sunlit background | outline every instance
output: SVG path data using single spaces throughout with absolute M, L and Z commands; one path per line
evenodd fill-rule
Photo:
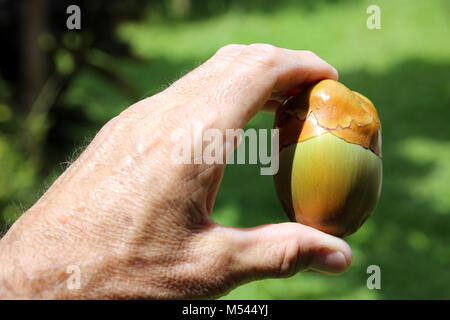
M 263 42 L 286 48 L 312 50 L 339 70 L 341 82 L 370 98 L 378 109 L 382 123 L 384 176 L 382 195 L 375 213 L 356 234 L 347 238 L 354 251 L 353 265 L 345 275 L 331 277 L 314 274 L 299 274 L 291 278 L 259 281 L 245 285 L 231 292 L 223 299 L 389 299 L 450 298 L 450 2 L 445 0 L 295 1 L 182 0 L 160 1 L 122 1 L 0 0 L 0 227 L 3 232 L 32 204 L 88 143 L 99 128 L 133 102 L 162 90 L 173 81 L 205 60 L 224 44 Z M 226 170 L 212 216 L 221 224 L 244 227 L 288 221 L 276 199 L 272 177 L 259 175 L 259 165 L 230 165 Z M 81 9 L 81 31 L 69 31 L 66 26 L 66 7 L 71 4 L 79 4 Z M 369 30 L 366 25 L 368 5 L 377 4 L 381 10 L 381 30 Z M 368 266 L 373 264 L 381 267 L 381 290 L 369 290 L 366 285 Z M 272 128 L 272 115 L 259 114 L 247 127 Z

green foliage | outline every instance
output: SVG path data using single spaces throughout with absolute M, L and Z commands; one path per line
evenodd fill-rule
M 19 217 L 24 205 L 30 205 L 30 197 L 34 196 L 36 184 L 36 170 L 33 161 L 24 158 L 21 153 L 18 146 L 11 141 L 11 137 L 0 133 L 0 162 L 1 166 L 0 175 L 0 234 L 6 226 L 10 224 Z
M 93 52 L 93 59 L 102 61 L 125 76 L 139 91 L 142 97 L 154 94 L 213 54 L 219 47 L 228 43 L 264 42 L 287 48 L 312 50 L 336 67 L 344 84 L 370 98 L 378 109 L 383 127 L 383 157 L 384 175 L 382 195 L 376 211 L 361 230 L 347 239 L 353 249 L 354 259 L 349 272 L 337 277 L 301 273 L 291 278 L 257 281 L 238 288 L 224 298 L 251 299 L 391 299 L 450 298 L 450 257 L 448 253 L 450 216 L 450 130 L 447 123 L 450 118 L 450 48 L 449 1 L 399 1 L 379 0 L 374 3 L 365 1 L 316 1 L 314 6 L 306 6 L 303 1 L 264 2 L 260 8 L 247 4 L 241 9 L 238 1 L 217 6 L 228 10 L 213 16 L 167 22 L 150 11 L 145 21 L 123 23 L 117 30 L 117 37 L 130 46 L 137 59 L 115 58 Z M 276 199 L 272 177 L 260 176 L 258 165 L 229 165 L 214 207 L 213 217 L 220 223 L 240 227 L 288 221 Z M 61 97 L 70 110 L 82 113 L 89 119 L 89 126 L 67 126 L 64 133 L 74 137 L 79 144 L 113 116 L 117 114 L 133 101 L 106 79 L 88 70 L 82 70 Z M 41 190 L 42 177 L 38 177 L 32 165 L 19 151 L 12 137 L 0 133 L 0 208 L 3 221 L 16 219 L 19 207 Z M 381 30 L 368 30 L 366 26 L 366 7 L 375 3 L 381 7 Z M 370 290 L 366 288 L 367 265 L 380 265 L 382 290 Z M 273 118 L 268 114 L 259 114 L 247 126 L 255 128 L 272 128 Z M 71 71 L 70 56 L 62 54 L 58 63 L 61 69 Z M 8 107 L 0 102 L 0 119 L 8 119 Z M 67 158 L 69 153 L 59 155 L 51 166 L 61 169 L 56 165 Z

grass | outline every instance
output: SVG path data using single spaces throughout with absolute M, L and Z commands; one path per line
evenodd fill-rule
M 340 73 L 340 81 L 370 98 L 378 109 L 383 127 L 383 157 L 384 175 L 382 195 L 376 211 L 361 230 L 347 239 L 354 251 L 353 265 L 346 274 L 334 277 L 312 274 L 300 274 L 288 279 L 273 279 L 254 282 L 235 289 L 222 299 L 393 299 L 450 298 L 450 257 L 448 250 L 450 243 L 450 130 L 448 124 L 450 117 L 450 26 L 449 1 L 396 1 L 384 0 L 375 2 L 359 1 L 320 2 L 314 7 L 298 6 L 290 2 L 264 10 L 233 10 L 203 19 L 166 24 L 150 15 L 147 21 L 122 25 L 117 31 L 118 36 L 128 43 L 143 62 L 118 60 L 113 57 L 102 57 L 126 75 L 145 96 L 158 92 L 175 79 L 208 58 L 221 46 L 228 43 L 243 43 L 264 42 L 287 48 L 312 50 L 336 67 Z M 259 175 L 258 165 L 230 165 L 226 170 L 213 212 L 214 219 L 222 224 L 243 227 L 287 221 L 276 198 L 272 178 Z M 63 98 L 76 109 L 82 100 L 84 109 L 92 123 L 102 123 L 118 113 L 131 102 L 98 76 L 84 72 Z M 381 7 L 381 30 L 368 30 L 366 26 L 366 7 L 375 3 Z M 373 263 L 381 267 L 381 290 L 370 290 L 366 287 L 367 267 Z M 249 123 L 250 128 L 271 128 L 273 120 L 269 115 L 259 114 Z M 82 139 L 86 131 L 81 129 L 72 133 Z

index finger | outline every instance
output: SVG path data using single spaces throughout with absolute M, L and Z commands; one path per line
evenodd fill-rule
M 202 67 L 194 71 L 195 77 L 190 77 L 189 88 L 195 88 L 197 79 L 202 79 L 203 72 L 208 78 L 208 88 L 205 88 L 205 81 L 199 81 L 199 95 L 206 95 L 207 99 L 202 103 L 200 98 L 198 105 L 200 112 L 211 114 L 216 128 L 222 129 L 231 128 L 243 128 L 246 124 L 267 102 L 271 96 L 281 100 L 284 94 L 291 89 L 300 88 L 326 78 L 337 80 L 338 74 L 334 68 L 311 51 L 285 49 L 266 44 L 253 44 L 245 46 L 229 46 L 227 50 L 220 50 L 220 57 L 214 56 Z M 215 68 L 215 73 L 208 72 L 209 68 L 220 63 L 220 68 Z M 228 62 L 224 63 L 225 54 L 229 54 Z

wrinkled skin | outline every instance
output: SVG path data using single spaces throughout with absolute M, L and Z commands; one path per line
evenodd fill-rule
M 271 96 L 279 96 L 290 89 L 303 86 L 324 78 L 338 79 L 336 70 L 311 52 L 288 50 L 262 44 L 249 45 L 230 45 L 222 48 L 210 59 L 160 93 L 134 104 L 105 125 L 82 154 L 57 180 L 35 205 L 20 217 L 0 241 L 0 297 L 7 298 L 203 298 L 220 296 L 240 284 L 256 279 L 271 277 L 289 276 L 303 269 L 327 273 L 342 273 L 350 266 L 351 250 L 345 241 L 296 223 L 286 223 L 243 229 L 220 226 L 210 216 L 225 166 L 216 164 L 178 165 L 168 160 L 174 143 L 169 137 L 175 128 L 188 128 L 193 121 L 201 122 L 202 128 L 241 128 L 264 106 L 273 108 L 274 101 L 268 101 Z M 69 289 L 66 283 L 71 275 L 67 270 L 74 265 L 80 268 L 81 284 L 79 289 Z

